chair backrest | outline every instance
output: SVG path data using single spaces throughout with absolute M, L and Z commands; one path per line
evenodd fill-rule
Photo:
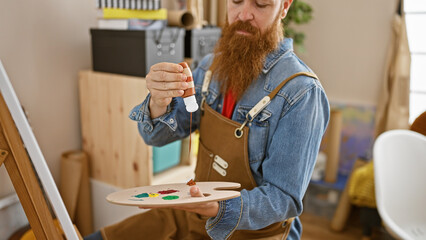
M 419 226 L 426 223 L 426 136 L 410 130 L 391 130 L 380 135 L 377 139 L 374 145 L 375 190 L 376 194 L 377 207 L 380 215 L 386 226 L 395 234 L 404 239 L 414 239 Z

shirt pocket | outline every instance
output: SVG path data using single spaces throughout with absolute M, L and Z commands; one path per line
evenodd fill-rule
M 213 108 L 215 107 L 213 106 L 215 103 L 218 98 L 219 94 L 211 88 L 209 88 L 208 93 L 205 100 L 206 103 Z M 200 86 L 195 86 L 196 95 L 197 93 L 199 96 L 199 102 L 201 105 L 202 98 L 203 100 L 202 87 Z
M 261 161 L 265 157 L 266 145 L 268 139 L 269 129 L 269 120 L 272 114 L 268 109 L 264 109 L 250 122 L 246 125 L 249 127 L 248 146 L 249 161 L 252 163 L 253 162 Z M 252 106 L 239 106 L 237 110 L 237 118 L 236 120 L 240 122 L 244 122 L 248 113 L 252 108 Z
M 211 89 L 213 88 L 209 88 L 209 90 L 208 94 L 206 98 L 206 103 L 211 106 L 214 104 L 218 97 L 218 94 L 213 90 Z

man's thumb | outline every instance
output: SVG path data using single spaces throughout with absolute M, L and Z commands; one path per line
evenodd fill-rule
M 192 197 L 204 197 L 204 196 L 201 192 L 199 188 L 196 186 L 192 186 L 190 189 L 191 198 Z

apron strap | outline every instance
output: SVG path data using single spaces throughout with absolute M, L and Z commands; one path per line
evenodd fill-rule
M 276 95 L 282 87 L 288 83 L 288 82 L 294 78 L 302 75 L 314 78 L 314 79 L 318 79 L 318 78 L 314 73 L 306 72 L 301 72 L 294 74 L 289 77 L 283 81 L 267 96 L 266 96 L 259 101 L 249 112 L 246 117 L 246 121 L 251 121 L 267 106 Z
M 280 89 L 287 83 L 294 78 L 302 75 L 310 77 L 318 80 L 318 78 L 314 73 L 308 72 L 300 72 L 295 74 L 294 74 L 289 77 L 282 82 L 268 95 L 271 98 L 269 99 L 273 99 Z
M 203 82 L 201 96 L 202 96 L 202 100 L 200 106 L 201 110 L 204 110 L 204 103 L 206 98 L 208 94 L 208 89 L 210 82 L 212 74 L 212 72 L 213 71 L 209 70 L 205 73 L 204 81 Z
M 284 221 L 284 226 L 285 230 L 282 238 L 283 240 L 287 239 L 289 234 L 291 230 L 292 222 L 294 221 L 295 217 L 291 217 L 293 218 L 289 218 Z

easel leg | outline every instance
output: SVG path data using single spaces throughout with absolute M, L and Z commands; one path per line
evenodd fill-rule
M 56 240 L 63 239 L 53 222 L 52 216 L 47 206 L 47 204 L 42 192 L 27 154 L 23 146 L 23 144 L 19 134 L 1 95 L 0 96 L 0 157 L 1 161 L 5 166 L 8 173 L 33 231 L 37 239 Z

